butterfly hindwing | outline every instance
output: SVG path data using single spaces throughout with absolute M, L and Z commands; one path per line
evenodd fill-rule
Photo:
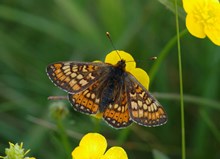
M 118 81 L 115 81 L 114 88 L 112 93 L 109 93 L 113 95 L 111 96 L 106 96 L 106 94 L 109 90 L 111 92 L 112 88 L 107 84 L 111 83 L 111 81 L 108 76 L 102 76 L 95 82 L 86 89 L 78 93 L 74 94 L 69 94 L 69 99 L 72 105 L 75 110 L 86 114 L 92 114 L 103 113 L 103 119 L 110 125 L 115 128 L 121 128 L 126 127 L 132 123 L 129 113 L 127 99 L 127 94 L 126 94 L 124 85 Z M 108 104 L 106 106 L 106 100 Z M 112 102 L 109 101 L 110 98 Z
M 107 66 L 105 63 L 97 62 L 59 62 L 48 65 L 47 70 L 46 70 L 48 75 L 54 84 L 61 88 L 69 93 L 77 93 L 87 88 L 88 87 L 93 83 L 101 76 L 106 73 L 104 67 Z
M 106 122 L 110 125 L 115 128 L 121 128 L 126 127 L 132 123 L 132 121 L 131 121 L 128 108 L 127 95 L 124 89 L 123 90 L 118 92 L 116 97 L 114 101 L 108 105 L 103 113 L 103 117 Z M 121 87 L 123 87 L 122 85 Z
M 133 121 L 141 125 L 147 126 L 149 127 L 154 126 L 158 126 L 166 123 L 167 121 L 167 116 L 163 108 L 159 102 L 148 92 L 146 88 L 142 85 L 141 85 L 130 73 L 126 79 L 126 84 L 128 99 L 128 105 L 130 113 L 130 116 Z
M 99 110 L 100 97 L 96 92 L 96 91 L 99 87 L 98 88 L 99 84 L 98 81 L 96 81 L 86 89 L 78 93 L 74 94 L 69 94 L 69 101 L 70 101 L 72 105 L 75 110 L 86 114 L 96 114 Z

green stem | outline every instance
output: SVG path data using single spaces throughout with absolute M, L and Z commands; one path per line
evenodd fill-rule
M 178 12 L 177 4 L 177 0 L 175 0 L 175 12 L 176 18 L 175 16 L 176 21 L 176 25 L 177 39 L 178 55 L 179 70 L 180 86 L 180 97 L 181 113 L 181 124 L 182 140 L 182 159 L 185 159 L 186 158 L 185 141 L 185 130 L 184 113 L 184 106 L 183 91 L 183 87 L 182 70 L 181 53 L 180 39 L 179 30 Z
M 62 119 L 58 119 L 57 121 L 57 125 L 61 138 L 62 143 L 66 152 L 68 158 L 70 159 L 71 153 L 71 148 L 67 135 L 64 127 L 63 126 Z

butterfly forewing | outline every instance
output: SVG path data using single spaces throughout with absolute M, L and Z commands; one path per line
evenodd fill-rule
M 157 100 L 147 91 L 145 87 L 138 82 L 133 76 L 129 74 L 126 80 L 128 100 L 128 105 L 130 113 L 130 116 L 133 121 L 141 125 L 147 126 L 149 127 L 154 126 L 158 126 L 166 123 L 167 121 L 167 116 L 163 108 Z
M 57 62 L 59 63 L 54 63 L 49 65 L 47 68 L 47 73 L 53 83 L 62 89 L 70 93 L 76 93 L 80 92 L 88 87 L 93 83 L 101 76 L 103 76 L 103 74 L 106 74 L 108 69 L 103 69 L 108 65 L 104 63 L 100 62 Z

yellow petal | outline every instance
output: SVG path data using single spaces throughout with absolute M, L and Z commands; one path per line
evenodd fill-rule
M 210 19 L 205 27 L 205 32 L 206 34 L 213 43 L 217 45 L 220 45 L 220 3 L 217 4 L 219 5 L 217 5 L 213 3 L 214 4 L 210 5 L 210 10 L 211 10 L 210 12 L 212 13 L 213 17 L 211 18 Z
M 143 69 L 139 68 L 136 68 L 130 71 L 130 73 L 144 86 L 148 91 L 149 87 L 150 80 L 148 75 Z
M 219 3 L 219 0 L 206 0 L 206 1 L 214 3 Z
M 193 11 L 195 4 L 199 2 L 197 1 L 203 1 L 201 0 L 184 0 L 182 1 L 183 3 L 183 7 L 187 14 L 188 13 L 190 12 Z
M 186 13 L 193 12 L 196 8 L 200 7 L 201 8 L 205 8 L 203 7 L 207 6 L 208 3 L 219 3 L 219 1 L 217 0 L 185 0 L 181 1 L 183 2 L 183 7 L 186 12 Z
M 206 36 L 205 31 L 204 33 L 204 28 L 203 24 L 202 24 L 196 20 L 196 19 L 193 14 L 189 13 L 186 18 L 186 26 L 189 32 L 194 36 L 200 38 L 205 38 Z
M 220 46 L 220 24 L 218 24 L 218 26 L 213 27 L 212 30 L 208 29 L 205 29 L 205 31 L 210 40 L 215 44 Z
M 82 138 L 78 147 L 74 149 L 72 153 L 72 157 L 75 159 L 83 159 L 85 158 L 83 157 L 88 157 L 84 159 L 87 159 L 90 158 L 95 159 L 101 157 L 104 153 L 107 147 L 107 142 L 105 138 L 100 134 L 96 133 L 88 133 Z
M 103 117 L 103 113 L 99 113 L 92 115 L 92 116 L 98 119 L 101 119 Z
M 126 66 L 125 70 L 129 72 L 132 69 L 136 67 L 136 64 L 133 58 L 130 54 L 123 51 L 117 50 L 118 51 L 113 51 L 108 54 L 107 55 L 105 59 L 105 63 L 110 63 L 108 64 L 116 65 L 118 62 L 119 61 L 122 59 L 126 61 Z
M 90 158 L 90 156 L 89 152 L 86 151 L 88 150 L 83 148 L 85 147 L 79 146 L 75 148 L 72 152 L 72 159 L 86 159 Z
M 102 159 L 128 159 L 127 155 L 123 148 L 119 147 L 115 147 L 117 146 L 111 148 L 104 154 L 105 155 L 100 158 Z

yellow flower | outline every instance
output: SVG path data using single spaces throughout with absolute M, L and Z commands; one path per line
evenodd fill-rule
M 126 153 L 123 148 L 119 147 L 113 147 L 111 148 L 105 153 L 107 146 L 107 142 L 105 138 L 105 137 L 100 134 L 96 133 L 87 133 L 81 140 L 79 146 L 75 148 L 72 152 L 72 159 L 126 159 L 128 158 Z
M 186 26 L 190 33 L 194 36 L 200 38 L 204 38 L 207 36 L 214 44 L 219 45 L 220 45 L 220 4 L 218 0 L 183 0 L 183 7 L 187 14 L 186 19 Z
M 105 63 L 109 63 L 113 65 L 116 65 L 118 61 L 120 61 L 122 59 L 126 61 L 126 65 L 125 70 L 133 75 L 148 91 L 149 85 L 150 80 L 148 75 L 144 70 L 140 68 L 136 68 L 136 64 L 132 56 L 128 53 L 123 51 L 117 50 L 118 51 L 113 51 L 108 54 L 105 59 Z

